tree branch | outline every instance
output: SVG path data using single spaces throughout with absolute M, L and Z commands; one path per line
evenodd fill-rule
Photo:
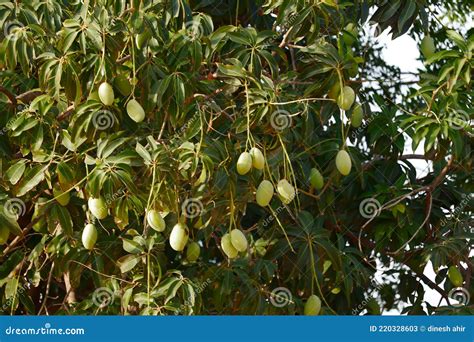
M 1 257 L 2 258 L 6 256 L 17 244 L 21 242 L 28 232 L 32 229 L 33 225 L 37 223 L 43 216 L 44 215 L 40 215 L 29 223 L 22 231 L 22 234 L 14 238 L 10 243 L 3 251 Z

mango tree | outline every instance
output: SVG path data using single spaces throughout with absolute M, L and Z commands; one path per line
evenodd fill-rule
M 42 1 L 1 1 L 0 86 L 1 123 L 0 150 L 0 299 L 3 314 L 299 314 L 473 313 L 468 299 L 473 295 L 472 217 L 472 102 L 473 32 L 466 29 L 471 10 L 469 1 L 414 1 L 214 0 L 200 1 L 126 0 Z M 384 60 L 379 36 L 388 31 L 392 39 L 409 35 L 420 44 L 422 68 L 409 76 Z M 438 293 L 439 304 L 428 301 L 427 291 Z

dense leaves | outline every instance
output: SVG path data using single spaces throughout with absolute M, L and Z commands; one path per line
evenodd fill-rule
M 473 311 L 467 299 L 462 306 L 451 306 L 453 288 L 473 297 L 472 250 L 472 72 L 473 32 L 455 29 L 469 17 L 469 5 L 463 1 L 314 1 L 310 0 L 210 1 L 32 1 L 24 2 L 0 1 L 0 22 L 4 28 L 0 48 L 1 160 L 0 201 L 0 294 L 3 314 L 378 314 L 392 310 L 411 314 L 462 313 Z M 406 85 L 399 70 L 383 61 L 376 38 L 387 27 L 394 38 L 408 33 L 419 41 L 429 35 L 434 41 L 423 44 L 425 67 Z M 437 291 L 444 300 L 438 306 L 426 304 L 425 290 Z M 425 265 L 433 266 L 437 278 L 431 279 L 424 274 Z M 274 290 L 284 288 L 285 299 Z

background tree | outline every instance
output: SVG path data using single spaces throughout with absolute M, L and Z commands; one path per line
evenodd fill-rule
M 0 3 L 0 15 L 4 36 L 0 45 L 1 156 L 0 273 L 2 312 L 18 314 L 375 314 L 394 309 L 409 314 L 470 313 L 472 289 L 472 58 L 474 35 L 464 28 L 472 12 L 469 1 L 337 1 L 333 0 L 239 1 L 34 1 Z M 420 42 L 426 68 L 415 75 L 417 83 L 403 84 L 400 70 L 385 63 L 374 38 L 388 28 L 394 38 L 408 33 Z M 425 285 L 438 292 L 445 301 L 434 307 L 425 302 Z M 412 164 L 415 159 L 427 160 L 429 167 L 421 176 Z M 437 274 L 434 282 L 423 274 L 429 260 Z M 422 147 L 423 154 L 405 154 L 405 146 Z M 445 305 L 451 296 L 466 305 Z M 371 34 L 361 29 L 372 22 Z

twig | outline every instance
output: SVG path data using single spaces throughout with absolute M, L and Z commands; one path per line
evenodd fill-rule
M 303 98 L 305 99 L 300 99 L 291 101 L 283 102 L 268 102 L 268 104 L 273 105 L 284 105 L 302 102 L 315 101 L 326 101 L 335 102 L 335 100 L 328 98 Z
M 429 201 L 428 210 L 428 211 L 423 222 L 422 223 L 408 241 L 407 241 L 398 249 L 394 252 L 390 253 L 391 254 L 397 254 L 405 248 L 418 234 L 425 225 L 430 217 L 432 208 L 432 198 L 431 194 L 428 194 Z
M 72 105 L 68 107 L 67 106 L 66 110 L 61 113 L 57 118 L 58 121 L 61 121 L 65 119 L 73 112 L 75 108 L 74 105 Z
M 117 280 L 128 283 L 129 284 L 134 284 L 134 282 L 129 281 L 125 279 L 122 279 L 112 275 L 112 276 L 102 273 L 96 270 L 95 270 L 89 266 L 75 260 L 71 260 L 68 262 L 73 262 L 82 266 L 90 270 L 91 271 L 96 273 L 100 275 L 108 278 Z
M 66 290 L 66 294 L 65 299 L 68 304 L 71 304 L 76 302 L 76 298 L 75 291 L 71 284 L 70 278 L 70 274 L 69 270 L 65 272 L 63 277 L 65 285 Z
M 44 299 L 39 311 L 38 314 L 39 315 L 41 314 L 42 310 L 46 308 L 46 305 L 49 294 L 50 287 L 52 276 L 52 275 L 54 268 L 54 262 L 53 260 L 51 267 L 48 277 L 48 282 L 47 280 L 46 288 L 44 296 Z M 46 313 L 48 313 L 47 309 L 46 309 Z
M 35 224 L 45 215 L 40 215 L 29 223 L 23 230 L 21 235 L 18 236 L 13 240 L 11 242 L 3 251 L 1 256 L 2 258 L 8 254 L 26 235 L 32 228 L 34 224 Z

